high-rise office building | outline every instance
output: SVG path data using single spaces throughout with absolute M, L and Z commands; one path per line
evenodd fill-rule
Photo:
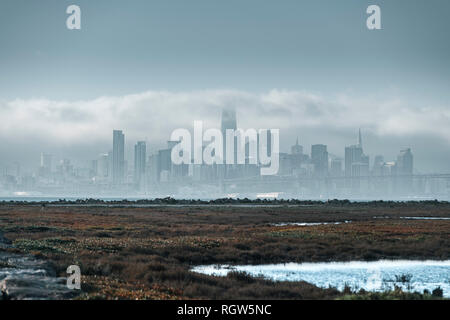
M 52 155 L 50 154 L 41 153 L 40 164 L 40 165 L 42 168 L 46 168 L 50 170 L 51 170 L 52 164 Z
M 113 152 L 112 171 L 113 183 L 117 185 L 118 184 L 122 184 L 124 181 L 125 171 L 124 142 L 124 135 L 121 130 L 113 130 Z
M 292 173 L 297 175 L 304 170 L 300 168 L 309 161 L 309 157 L 308 155 L 303 153 L 303 146 L 299 144 L 299 140 L 297 137 L 296 141 L 296 145 L 291 146 L 291 154 L 288 156 L 291 158 L 292 166 Z
M 363 149 L 358 145 L 351 145 L 353 146 L 345 147 L 345 176 L 352 176 L 352 168 L 353 164 L 362 162 Z
M 51 174 L 52 168 L 52 156 L 51 154 L 41 153 L 40 161 L 40 165 L 39 172 L 41 176 L 47 177 Z
M 158 182 L 159 182 L 160 177 L 159 175 L 160 171 L 159 166 L 159 154 L 152 154 L 154 155 L 150 155 L 148 159 L 148 163 L 146 173 L 149 183 L 153 186 Z
M 111 182 L 113 181 L 113 151 L 111 150 L 107 153 L 108 165 L 108 181 Z
M 314 171 L 315 175 L 323 177 L 327 175 L 328 173 L 328 157 L 327 146 L 322 144 L 318 144 L 316 145 L 312 145 L 311 150 L 311 161 L 314 166 Z
M 229 130 L 237 130 L 236 111 L 232 108 L 225 108 L 222 110 L 221 125 L 221 129 L 223 140 L 223 156 L 224 164 L 226 161 L 226 148 L 227 142 L 226 131 Z M 237 147 L 237 139 L 238 138 L 234 137 L 234 150 L 235 164 L 237 159 L 236 160 L 237 153 L 236 155 Z
M 236 112 L 234 108 L 225 108 L 222 110 L 221 125 L 221 129 L 223 140 L 223 160 L 224 166 L 218 166 L 218 170 L 219 172 L 217 176 L 227 178 L 234 178 L 237 174 L 237 166 L 229 164 L 225 164 L 227 161 L 227 154 L 226 149 L 227 143 L 234 143 L 234 149 L 233 147 L 234 153 L 233 158 L 235 164 L 237 163 L 237 137 L 233 137 L 233 141 L 227 141 L 226 130 L 237 130 Z
M 395 166 L 395 174 L 397 177 L 396 184 L 395 186 L 397 190 L 396 191 L 402 194 L 406 194 L 414 190 L 413 181 L 413 156 L 410 148 L 406 148 L 408 149 L 401 150 L 399 155 L 397 156 L 397 160 Z
M 94 177 L 98 176 L 98 173 L 99 163 L 97 159 L 95 159 L 91 161 L 91 166 L 90 171 L 91 169 L 90 176 L 90 177 Z
M 134 149 L 134 183 L 138 185 L 138 187 L 145 176 L 146 164 L 146 142 L 144 141 L 138 141 L 135 146 Z
M 291 175 L 293 170 L 292 159 L 291 155 L 290 155 L 286 153 L 279 153 L 278 158 L 279 156 L 279 166 L 278 175 L 283 176 Z
M 384 174 L 383 170 L 384 162 L 385 164 L 384 157 L 381 155 L 377 155 L 374 159 L 372 174 L 374 176 L 381 176 Z
M 262 134 L 258 133 L 257 136 L 257 151 L 259 156 L 260 152 L 266 152 L 268 156 L 271 156 L 272 152 L 272 135 L 271 130 L 268 130 L 263 133 L 265 136 L 266 145 L 266 149 L 262 148 L 264 149 L 260 150 L 260 143 L 264 143 L 264 139 L 262 139 Z
M 406 148 L 408 149 L 401 150 L 400 153 L 397 158 L 396 168 L 397 172 L 395 172 L 399 175 L 412 175 L 413 173 L 413 155 L 410 148 Z
M 167 141 L 167 149 L 159 150 L 157 155 L 155 155 L 156 159 L 152 159 L 154 170 L 157 170 L 154 173 L 156 177 L 156 181 L 161 182 L 170 182 L 168 181 L 178 177 L 176 175 L 182 175 L 183 168 L 187 168 L 187 165 L 183 164 L 177 165 L 172 164 L 171 154 L 172 150 L 180 141 Z
M 98 162 L 98 166 L 97 175 L 100 177 L 104 178 L 108 176 L 109 168 L 109 163 L 108 154 L 101 154 L 99 157 Z
M 158 155 L 158 180 L 161 182 L 168 182 L 172 167 L 171 156 L 171 149 L 162 149 L 164 150 L 159 150 Z
M 334 177 L 340 177 L 342 174 L 342 159 L 338 158 L 335 158 L 331 160 L 330 173 L 331 176 Z
M 359 130 L 358 140 L 358 144 L 350 146 L 345 148 L 345 176 L 364 176 L 368 175 L 369 171 L 369 157 L 364 154 L 363 149 L 361 130 Z

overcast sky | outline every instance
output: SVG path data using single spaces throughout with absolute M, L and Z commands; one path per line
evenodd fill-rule
M 220 125 L 220 108 L 230 105 L 236 107 L 239 127 L 280 128 L 282 150 L 287 151 L 298 135 L 307 152 L 313 143 L 327 144 L 331 153 L 342 157 L 345 145 L 356 143 L 358 127 L 363 129 L 365 150 L 369 155 L 384 154 L 387 160 L 393 160 L 401 148 L 412 147 L 417 168 L 422 172 L 450 171 L 450 23 L 448 19 L 449 0 L 397 0 L 393 1 L 335 0 L 160 0 L 156 1 L 74 0 L 43 0 L 39 1 L 1 0 L 0 8 L 0 166 L 19 160 L 26 166 L 38 165 L 40 151 L 54 154 L 56 158 L 87 160 L 111 149 L 112 129 L 121 129 L 125 131 L 129 162 L 132 160 L 131 147 L 138 140 L 148 140 L 150 153 L 163 146 L 174 128 L 192 126 L 194 120 L 203 120 L 210 126 Z M 366 9 L 369 4 L 379 4 L 382 15 L 382 30 L 369 31 L 366 27 Z M 65 9 L 71 4 L 80 5 L 82 13 L 81 30 L 67 30 Z

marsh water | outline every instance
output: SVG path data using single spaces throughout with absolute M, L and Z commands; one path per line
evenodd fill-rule
M 345 221 L 341 222 L 295 222 L 279 223 L 271 224 L 274 226 L 308 226 L 327 225 L 336 225 L 350 223 L 352 222 L 348 220 Z
M 397 286 L 406 291 L 423 293 L 424 290 L 432 291 L 439 287 L 443 290 L 445 297 L 450 297 L 450 260 L 440 261 L 420 261 L 400 260 L 396 261 L 384 260 L 371 262 L 358 261 L 346 262 L 308 263 L 295 263 L 260 265 L 242 265 L 238 266 L 220 265 L 197 266 L 191 271 L 208 275 L 225 276 L 231 271 L 245 272 L 253 276 L 257 276 L 276 281 L 304 281 L 323 288 L 334 287 L 342 291 L 346 285 L 355 290 L 363 289 L 367 291 L 384 291 L 392 289 Z
M 12 253 L 7 250 L 10 247 L 0 233 L 0 300 L 5 299 L 23 299 L 30 300 L 43 299 L 47 300 L 54 299 L 65 299 L 73 297 L 75 292 L 66 288 L 66 278 L 58 278 L 46 262 L 31 256 Z

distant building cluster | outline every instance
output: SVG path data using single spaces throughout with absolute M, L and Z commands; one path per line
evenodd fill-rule
M 68 158 L 53 164 L 53 155 L 45 153 L 41 154 L 38 170 L 32 174 L 22 174 L 19 162 L 4 168 L 0 178 L 0 194 L 16 195 L 35 194 L 60 196 L 160 196 L 169 195 L 188 198 L 209 198 L 229 196 L 249 197 L 261 194 L 272 194 L 287 197 L 304 198 L 331 197 L 342 198 L 387 198 L 400 196 L 437 196 L 448 197 L 450 193 L 450 175 L 422 175 L 414 174 L 414 157 L 410 148 L 400 150 L 396 160 L 386 162 L 382 155 L 375 155 L 371 166 L 369 156 L 364 153 L 362 134 L 360 129 L 357 144 L 345 147 L 343 158 L 330 155 L 325 144 L 312 144 L 310 154 L 306 153 L 298 138 L 288 153 L 279 153 L 279 170 L 277 175 L 265 177 L 260 174 L 261 164 L 251 164 L 247 156 L 245 164 L 223 164 L 219 165 L 193 164 L 174 165 L 171 160 L 171 151 L 178 141 L 168 141 L 166 148 L 149 153 L 146 141 L 137 141 L 134 146 L 133 162 L 127 161 L 125 150 L 125 134 L 120 130 L 114 130 L 112 137 L 112 150 L 101 154 L 86 167 L 75 167 Z M 227 129 L 237 129 L 236 112 L 229 108 L 222 111 L 221 128 L 225 142 Z M 271 154 L 271 136 L 269 131 L 268 136 L 268 154 Z M 223 154 L 225 159 L 227 151 L 224 147 Z

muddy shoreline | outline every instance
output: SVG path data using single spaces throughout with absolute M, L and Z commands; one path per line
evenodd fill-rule
M 125 199 L 119 200 L 107 200 L 91 198 L 70 199 L 70 200 L 62 198 L 58 200 L 50 201 L 38 201 L 4 200 L 0 201 L 0 205 L 20 205 L 43 206 L 82 206 L 86 205 L 99 206 L 115 206 L 119 205 L 128 206 L 187 206 L 195 205 L 206 206 L 221 206 L 225 205 L 240 206 L 245 205 L 264 206 L 268 207 L 273 206 L 308 206 L 317 205 L 340 206 L 368 207 L 395 206 L 399 207 L 428 205 L 439 206 L 449 206 L 450 202 L 446 201 L 430 200 L 400 200 L 402 201 L 386 200 L 353 201 L 346 199 L 311 200 L 291 199 L 259 199 L 237 198 L 226 198 L 210 200 L 192 199 L 179 199 L 167 197 L 165 198 L 145 199 L 129 200 Z

